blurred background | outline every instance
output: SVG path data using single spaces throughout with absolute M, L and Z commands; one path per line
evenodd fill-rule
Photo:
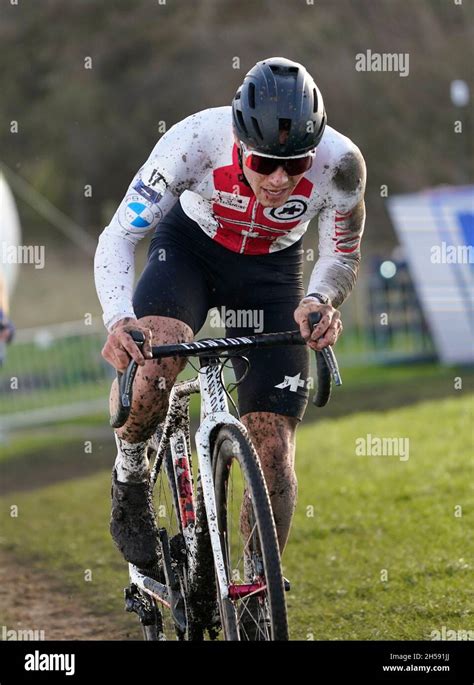
M 440 245 L 474 249 L 472 65 L 474 40 L 473 3 L 450 0 L 206 0 L 79 0 L 22 0 L 18 3 L 3 1 L 0 20 L 0 41 L 2 46 L 0 119 L 1 266 L 9 296 L 9 314 L 17 329 L 13 343 L 2 348 L 3 363 L 0 373 L 0 489 L 5 512 L 17 499 L 31 515 L 19 534 L 18 521 L 7 514 L 4 567 L 19 570 L 20 560 L 67 583 L 71 597 L 95 607 L 89 630 L 72 636 L 110 636 L 109 627 L 100 632 L 101 605 L 79 571 L 93 567 L 117 637 L 135 635 L 119 610 L 123 566 L 107 536 L 107 474 L 115 456 L 111 431 L 107 426 L 107 397 L 113 373 L 99 355 L 106 336 L 94 287 L 92 263 L 98 236 L 112 216 L 132 178 L 165 130 L 194 111 L 229 104 L 244 75 L 259 59 L 280 55 L 304 63 L 323 93 L 329 124 L 353 140 L 360 148 L 368 165 L 367 217 L 361 273 L 356 289 L 343 308 L 344 334 L 336 349 L 345 382 L 324 411 L 308 408 L 302 440 L 301 475 L 316 489 L 300 492 L 301 507 L 327 493 L 327 519 L 314 524 L 302 512 L 287 563 L 302 580 L 305 593 L 293 595 L 296 636 L 369 639 L 403 637 L 425 639 L 429 624 L 417 625 L 421 601 L 407 630 L 393 618 L 393 606 L 387 598 L 387 626 L 362 625 L 347 596 L 375 609 L 364 573 L 344 590 L 344 569 L 338 581 L 330 549 L 319 549 L 325 529 L 330 547 L 334 535 L 352 534 L 341 546 L 353 547 L 353 519 L 358 503 L 338 517 L 331 508 L 341 488 L 362 500 L 371 489 L 374 465 L 353 465 L 353 437 L 391 424 L 396 434 L 409 435 L 420 447 L 420 457 L 408 486 L 399 464 L 380 474 L 374 512 L 399 531 L 399 509 L 388 515 L 383 493 L 423 488 L 426 477 L 448 452 L 458 455 L 458 481 L 463 484 L 473 441 L 468 422 L 472 419 L 472 256 L 451 263 Z M 309 524 L 316 537 L 308 558 L 325 559 L 329 594 L 316 597 L 327 613 L 318 617 L 302 604 L 313 581 L 296 566 L 298 538 Z M 395 71 L 356 68 L 358 55 L 408 55 L 406 76 Z M 315 430 L 334 460 L 331 471 L 311 472 Z M 467 553 L 458 551 L 456 534 L 444 528 L 454 549 L 445 564 L 446 578 L 465 566 Z M 305 239 L 307 278 L 317 258 L 317 222 L 313 222 Z M 5 620 L 25 625 L 33 620 L 13 609 L 7 595 Z M 49 636 L 64 635 L 65 626 L 58 617 L 46 623 Z M 149 243 L 146 238 L 138 250 L 136 272 L 140 273 Z M 442 462 L 448 470 L 439 473 L 440 483 L 451 482 L 450 462 Z M 442 437 L 429 429 L 443 416 Z M 424 497 L 439 496 L 440 488 L 434 487 Z M 206 326 L 201 336 L 217 333 Z M 45 623 L 46 606 L 38 614 Z M 440 262 L 432 255 L 440 247 Z

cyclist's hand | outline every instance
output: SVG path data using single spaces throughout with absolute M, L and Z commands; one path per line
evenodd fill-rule
M 334 345 L 339 337 L 343 329 L 340 312 L 330 305 L 326 305 L 319 303 L 313 299 L 303 299 L 298 306 L 294 314 L 295 321 L 299 325 L 301 336 L 306 340 L 308 345 L 311 349 L 319 351 L 326 347 Z M 308 314 L 311 312 L 321 312 L 321 319 L 317 326 L 311 332 L 308 320 Z
M 127 367 L 131 359 L 135 361 L 141 366 L 145 365 L 146 359 L 152 358 L 151 345 L 151 330 L 136 320 L 131 318 L 124 318 L 114 324 L 105 344 L 102 350 L 102 357 L 108 362 L 118 371 L 124 371 Z M 145 341 L 141 351 L 130 335 L 132 330 L 141 331 L 144 335 Z

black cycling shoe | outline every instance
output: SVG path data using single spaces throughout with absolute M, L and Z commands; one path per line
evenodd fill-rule
M 158 530 L 156 524 L 156 518 L 148 482 L 136 483 L 122 483 L 117 480 L 115 468 L 112 475 L 112 508 L 110 526 L 111 535 L 116 545 L 127 561 L 142 569 L 147 569 L 158 565 L 159 559 L 159 553 Z

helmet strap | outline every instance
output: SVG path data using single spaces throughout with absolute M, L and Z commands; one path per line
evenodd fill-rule
M 243 172 L 243 166 L 242 149 L 239 147 L 237 148 L 239 165 L 242 172 L 237 179 L 248 187 L 251 188 L 251 187 Z

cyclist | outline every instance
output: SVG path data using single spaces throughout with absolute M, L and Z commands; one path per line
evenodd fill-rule
M 147 441 L 166 414 L 169 392 L 185 362 L 179 359 L 150 360 L 152 345 L 191 341 L 203 325 L 211 307 L 262 313 L 264 332 L 291 330 L 296 320 L 308 346 L 255 350 L 250 353 L 251 371 L 239 386 L 238 399 L 242 420 L 260 457 L 271 500 L 280 548 L 285 549 L 298 492 L 294 466 L 296 427 L 303 417 L 308 397 L 309 349 L 318 350 L 335 343 L 343 329 L 338 309 L 356 283 L 364 221 L 365 162 L 358 148 L 346 137 L 327 125 L 322 95 L 304 65 L 277 56 L 259 62 L 247 73 L 230 106 L 206 109 L 181 120 L 162 136 L 148 159 L 135 176 L 119 208 L 100 237 L 95 260 L 95 281 L 109 335 L 101 354 L 116 370 L 124 370 L 132 357 L 138 364 L 132 411 L 125 425 L 116 431 L 117 456 L 113 472 L 111 531 L 114 541 L 127 560 L 142 568 L 151 568 L 157 560 L 157 528 L 148 486 Z M 302 283 L 303 261 L 302 238 L 312 218 L 317 218 L 319 230 L 319 258 L 314 267 L 306 296 Z M 147 264 L 134 290 L 134 253 L 137 242 L 154 229 Z M 252 334 L 252 321 L 244 325 L 227 326 L 226 335 L 238 336 Z M 322 313 L 320 324 L 311 332 L 306 317 L 314 310 Z M 140 352 L 128 332 L 142 330 L 146 342 Z M 243 374 L 243 361 L 234 362 L 237 378 Z M 109 400 L 115 408 L 117 388 L 114 382 Z

